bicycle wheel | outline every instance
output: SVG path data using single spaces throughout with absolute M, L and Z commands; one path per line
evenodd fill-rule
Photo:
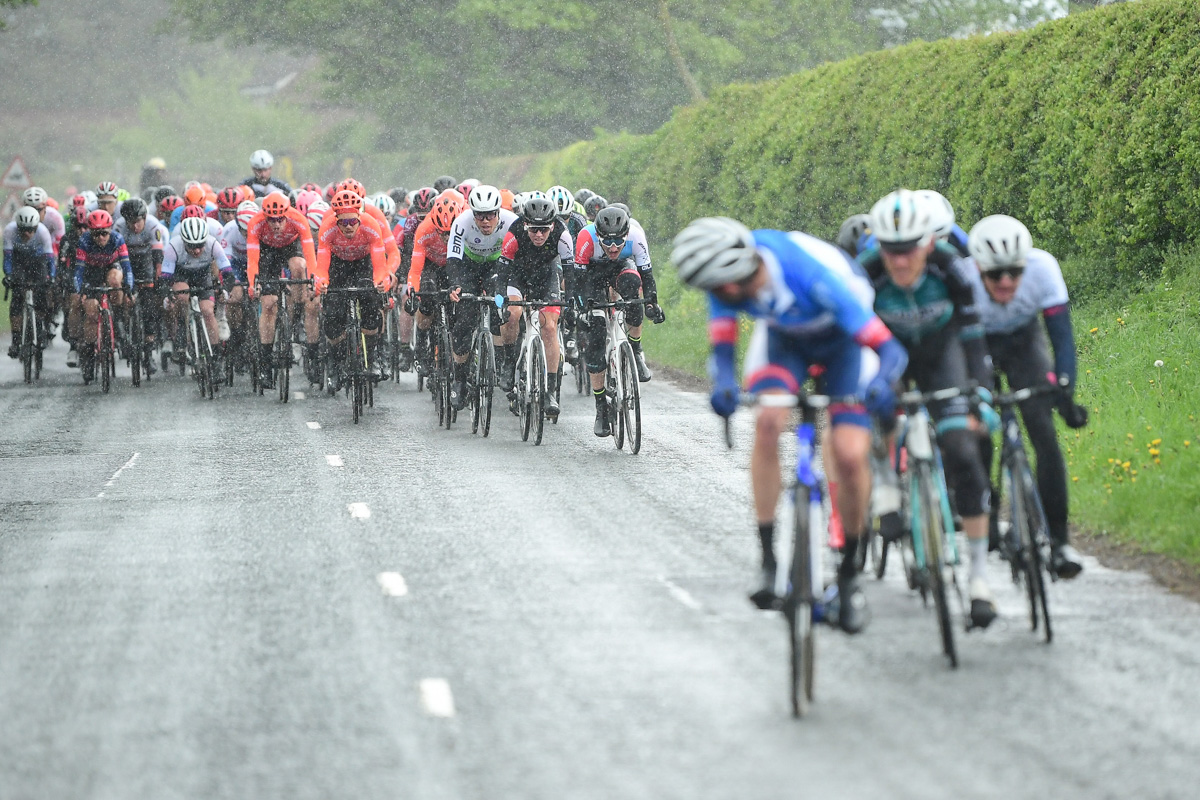
M 546 383 L 547 379 L 545 350 L 541 337 L 533 338 L 532 355 L 532 364 L 530 375 L 529 411 L 534 435 L 534 446 L 540 445 L 543 436 L 545 421 Z
M 130 349 L 131 353 L 130 366 L 131 370 L 132 386 L 139 387 L 141 382 L 142 355 L 144 351 L 145 334 L 141 302 L 135 302 L 132 316 Z
M 621 350 L 614 350 L 609 360 L 606 375 L 606 401 L 613 434 L 614 443 L 617 449 L 623 449 L 625 434 L 624 416 L 621 412 L 621 399 L 624 394 L 624 374 L 621 362 Z
M 585 393 L 585 387 L 590 388 L 590 383 L 587 378 L 585 363 L 582 351 L 582 346 L 578 344 L 580 338 L 577 333 L 577 345 L 580 349 L 579 357 L 572 363 L 572 369 L 574 376 L 577 393 L 581 395 Z
M 944 539 L 946 535 L 940 510 L 939 498 L 934 486 L 929 464 L 923 463 L 918 465 L 918 478 L 922 543 L 924 547 L 926 573 L 929 579 L 929 589 L 934 598 L 943 651 L 953 668 L 957 668 L 958 664 L 954 633 L 948 600 L 945 574 Z
M 1031 631 L 1037 631 L 1041 622 L 1046 643 L 1052 642 L 1052 631 L 1045 588 L 1044 566 L 1039 539 L 1041 513 L 1032 489 L 1033 478 L 1026 463 L 1020 459 L 1004 471 L 1009 479 L 1009 492 L 1012 514 L 1010 534 L 1016 544 L 1022 579 L 1025 585 L 1029 608 Z M 1013 480 L 1012 471 L 1015 467 L 1017 480 Z
M 450 398 L 454 371 L 454 364 L 448 330 L 443 329 L 440 334 L 440 344 L 441 356 L 439 360 L 441 406 L 444 410 L 444 422 L 446 430 L 450 430 L 454 417 L 454 413 Z
M 631 346 L 627 342 L 622 344 L 620 357 L 622 376 L 623 392 L 619 399 L 622 421 L 631 454 L 637 454 L 640 450 L 641 434 L 640 384 L 636 371 L 636 366 Z
M 804 716 L 813 697 L 815 657 L 815 641 L 813 625 L 813 611 L 814 597 L 811 531 L 809 527 L 810 495 L 807 487 L 797 485 L 793 490 L 794 525 L 792 558 L 789 574 L 789 589 L 783 608 L 789 632 L 790 672 L 791 677 L 790 692 L 793 716 L 799 718 Z
M 32 317 L 32 313 L 27 306 L 24 311 L 21 333 L 21 341 L 19 352 L 23 367 L 23 375 L 25 384 L 31 384 L 33 380 L 34 352 L 36 345 L 35 341 L 34 328 L 35 321 Z
M 482 435 L 488 438 L 492 418 L 493 400 L 496 381 L 496 373 L 494 344 L 490 336 L 484 336 L 484 344 L 481 350 L 482 359 L 481 374 L 481 382 L 478 389 L 479 395 Z
M 400 351 L 399 334 L 399 309 L 393 305 L 388 311 L 386 318 L 387 327 L 385 340 L 391 379 L 395 382 L 399 382 L 399 355 Z
M 518 354 L 514 384 L 522 441 L 528 441 L 532 423 L 528 400 L 530 392 L 530 380 L 529 359 L 524 346 Z
M 111 337 L 111 316 L 103 307 L 100 311 L 98 338 L 99 357 L 97 361 L 97 367 L 101 372 L 101 388 L 103 393 L 108 393 L 111 388 L 111 381 L 112 375 L 109 369 L 109 360 L 112 355 L 113 343 Z
M 363 402 L 363 392 L 364 390 L 362 378 L 356 374 L 352 380 L 353 387 L 352 392 L 353 422 L 359 424 L 362 414 Z
M 485 337 L 477 333 L 475 342 L 472 349 L 468 370 L 470 377 L 468 388 L 468 400 L 471 410 L 471 431 L 473 435 L 478 433 L 482 415 L 482 395 L 483 371 L 484 367 L 483 342 Z
M 274 374 L 279 400 L 284 403 L 288 402 L 290 394 L 290 370 L 292 357 L 291 348 L 291 325 L 288 319 L 289 314 L 287 306 L 283 299 L 283 289 L 281 288 L 279 305 L 276 318 L 274 347 L 273 348 Z

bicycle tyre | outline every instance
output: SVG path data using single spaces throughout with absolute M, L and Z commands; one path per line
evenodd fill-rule
M 484 364 L 483 345 L 484 336 L 476 333 L 477 339 L 473 347 L 468 369 L 472 379 L 469 389 L 469 402 L 471 409 L 471 431 L 473 435 L 478 435 L 482 414 L 482 389 Z
M 1037 632 L 1040 624 L 1046 643 L 1052 642 L 1052 629 L 1049 616 L 1044 577 L 1044 564 L 1036 533 L 1040 516 L 1030 489 L 1033 479 L 1026 464 L 1019 459 L 1015 465 L 1019 479 L 1013 481 L 1010 470 L 1010 499 L 1012 511 L 1012 523 L 1018 545 L 1022 579 L 1025 585 L 1029 609 L 1031 631 Z
M 99 313 L 98 352 L 97 367 L 101 372 L 101 388 L 103 393 L 110 393 L 112 375 L 109 369 L 109 360 L 113 343 L 111 339 L 111 314 L 102 308 Z
M 523 347 L 518 356 L 514 386 L 519 417 L 522 441 L 528 441 L 532 425 L 529 400 L 530 388 L 530 372 L 528 366 L 528 359 Z
M 450 430 L 454 419 L 454 414 L 450 396 L 454 372 L 454 364 L 448 329 L 444 329 L 439 334 L 441 351 L 440 364 L 441 375 L 439 389 L 441 397 L 439 402 L 444 410 L 444 422 L 446 430 Z
M 640 400 L 640 386 L 631 345 L 627 342 L 622 344 L 621 355 L 623 394 L 620 399 L 620 408 L 630 453 L 635 455 L 640 451 L 642 428 Z
M 34 357 L 33 352 L 36 347 L 35 338 L 32 331 L 35 321 L 31 319 L 31 311 L 26 307 L 23 316 L 21 335 L 20 355 L 23 368 L 23 376 L 25 384 L 31 384 L 33 380 Z
M 811 542 L 809 526 L 809 510 L 810 496 L 808 487 L 798 485 L 793 488 L 793 510 L 794 514 L 793 547 L 789 576 L 789 590 L 783 608 L 789 631 L 790 679 L 790 697 L 793 717 L 800 718 L 806 715 L 814 694 L 815 642 L 813 618 L 814 588 L 812 584 Z
M 287 403 L 290 395 L 291 335 L 291 326 L 287 318 L 289 314 L 283 298 L 283 290 L 281 289 L 280 300 L 276 316 L 274 345 L 272 349 L 274 376 L 279 399 L 283 403 Z
M 529 398 L 535 446 L 541 445 L 545 423 L 545 414 L 547 371 L 544 344 L 539 336 L 533 340 L 531 377 Z
M 130 363 L 132 386 L 139 387 L 141 383 L 141 375 L 142 357 L 145 345 L 145 335 L 141 303 L 135 302 L 132 318 L 130 347 L 131 353 Z
M 482 433 L 485 438 L 489 436 L 492 417 L 494 392 L 496 383 L 496 373 L 494 344 L 489 335 L 485 336 L 482 351 L 484 358 L 484 362 L 482 370 L 482 382 L 479 389 L 481 408 L 481 423 Z
M 623 415 L 619 413 L 620 398 L 623 394 L 623 373 L 621 369 L 620 350 L 614 350 L 608 362 L 608 367 L 606 373 L 606 390 L 605 394 L 606 412 L 609 416 L 614 444 L 618 450 L 623 449 L 625 432 Z
M 352 398 L 353 420 L 354 424 L 359 424 L 362 415 L 363 401 L 363 393 L 362 378 L 356 374 L 352 380 Z
M 572 369 L 574 376 L 577 393 L 583 395 L 586 387 L 590 387 L 590 383 L 587 378 L 582 349 L 580 349 L 580 354 L 576 361 L 572 362 Z M 577 347 L 579 346 L 577 336 Z
M 939 499 L 935 490 L 929 464 L 918 465 L 918 481 L 923 539 L 929 588 L 934 598 L 943 653 L 948 658 L 952 668 L 957 668 L 958 662 L 955 639 L 946 588 L 943 540 L 945 535 Z

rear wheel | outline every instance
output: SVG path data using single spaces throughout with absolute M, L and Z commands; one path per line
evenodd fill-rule
M 793 715 L 798 718 L 804 716 L 813 697 L 815 657 L 815 640 L 812 621 L 813 615 L 814 591 L 812 580 L 811 545 L 809 525 L 809 489 L 798 484 L 793 491 L 794 525 L 793 549 L 789 581 L 789 590 L 785 601 L 784 610 L 789 630 L 789 646 L 791 661 L 791 678 L 790 693 Z
M 288 402 L 290 394 L 290 368 L 292 355 L 291 350 L 291 326 L 288 319 L 289 311 L 283 299 L 283 289 L 281 288 L 280 300 L 276 317 L 274 345 L 272 350 L 273 358 L 274 377 L 278 393 L 279 400 L 284 403 Z
M 631 454 L 636 454 L 640 451 L 641 433 L 640 383 L 638 377 L 632 349 L 628 343 L 624 343 L 621 349 L 622 395 L 619 399 L 619 406 L 623 425 Z
M 100 314 L 98 340 L 99 346 L 99 355 L 97 367 L 101 373 L 101 386 L 102 392 L 106 393 L 110 392 L 113 372 L 109 367 L 113 349 L 111 315 L 101 310 Z
M 440 407 L 443 411 L 444 424 L 447 431 L 451 428 L 454 416 L 453 408 L 451 404 L 451 391 L 454 372 L 454 364 L 448 330 L 442 329 L 439 335 L 439 357 L 440 387 Z

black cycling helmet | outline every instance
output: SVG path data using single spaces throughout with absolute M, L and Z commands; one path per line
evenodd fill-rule
M 856 214 L 847 218 L 840 227 L 835 243 L 851 255 L 857 255 L 857 247 L 859 239 L 870 230 L 870 214 Z
M 126 220 L 127 224 L 131 224 L 137 220 L 147 217 L 147 204 L 139 197 L 131 197 L 122 203 L 120 211 L 121 216 Z
M 437 193 L 439 193 L 445 190 L 457 186 L 458 182 L 454 177 L 447 175 L 443 175 L 434 180 L 433 187 Z
M 631 216 L 631 211 L 628 205 L 624 203 L 619 202 L 615 203 L 610 203 L 608 207 L 614 207 L 619 208 L 623 210 Z
M 595 220 L 599 211 L 603 209 L 607 206 L 607 201 L 601 195 L 593 195 L 583 203 L 586 216 L 591 220 Z
M 175 189 L 169 185 L 158 186 L 155 191 L 154 198 L 155 203 L 159 203 L 167 197 L 176 195 Z
M 623 238 L 628 235 L 630 224 L 630 218 L 628 213 L 620 208 L 607 207 L 600 210 L 595 216 L 595 226 L 598 236 L 602 238 Z
M 405 203 L 408 192 L 404 187 L 399 186 L 389 190 L 387 194 L 391 197 L 398 207 L 403 207 Z
M 554 205 L 545 197 L 532 197 L 525 202 L 522 211 L 522 217 L 528 225 L 552 225 L 556 219 L 556 211 Z
M 575 201 L 581 204 L 585 204 L 588 199 L 596 194 L 589 189 L 585 188 L 578 189 L 574 195 Z

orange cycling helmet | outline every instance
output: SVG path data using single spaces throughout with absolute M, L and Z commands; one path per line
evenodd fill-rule
M 365 198 L 366 194 L 365 186 L 361 183 L 354 179 L 348 178 L 339 183 L 336 188 L 336 191 L 349 190 L 353 191 L 361 198 Z
M 206 193 L 202 186 L 197 184 L 188 187 L 185 192 L 183 197 L 187 205 L 204 205 L 206 198 Z
M 201 206 L 193 204 L 189 204 L 184 209 L 181 216 L 181 220 L 191 218 L 202 218 L 207 216 L 204 210 Z
M 280 192 L 272 192 L 263 199 L 261 209 L 266 216 L 276 218 L 285 216 L 290 206 L 289 200 Z
M 226 187 L 216 196 L 216 204 L 220 210 L 232 211 L 236 211 L 237 207 L 242 201 L 243 197 L 240 191 L 233 187 Z
M 335 194 L 332 200 L 331 207 L 335 213 L 360 212 L 362 208 L 362 197 L 354 191 L 350 189 L 340 189 Z
M 454 221 L 462 210 L 459 204 L 447 197 L 439 197 L 434 203 L 428 217 L 432 222 L 435 228 L 442 232 L 449 232 Z

